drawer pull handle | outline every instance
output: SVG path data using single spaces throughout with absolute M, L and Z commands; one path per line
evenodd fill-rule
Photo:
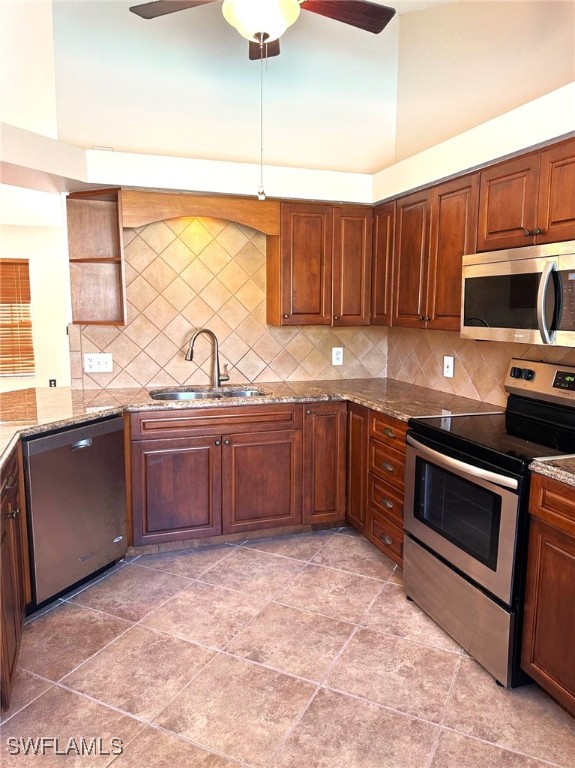
M 395 432 L 391 429 L 387 427 L 383 429 L 383 434 L 387 437 L 391 439 L 395 438 L 396 436 Z
M 380 501 L 381 505 L 387 507 L 385 508 L 391 509 L 395 506 L 394 505 L 392 501 L 386 497 L 382 497 Z
M 71 445 L 71 451 L 73 452 L 87 448 L 92 447 L 92 438 L 86 438 L 76 442 Z
M 393 473 L 394 471 L 394 467 L 388 462 L 382 462 L 381 464 L 381 468 L 385 470 L 385 471 L 389 473 Z
M 8 477 L 4 490 L 8 490 L 12 488 L 16 485 L 17 480 L 16 475 L 13 475 Z
M 389 546 L 393 545 L 393 539 L 386 533 L 382 533 L 379 538 L 385 544 Z

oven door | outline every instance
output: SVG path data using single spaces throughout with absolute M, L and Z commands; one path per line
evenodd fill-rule
M 518 525 L 519 495 L 519 480 L 487 470 L 448 455 L 408 433 L 406 458 L 404 524 L 406 531 L 434 552 L 507 605 L 512 604 L 514 567 Z

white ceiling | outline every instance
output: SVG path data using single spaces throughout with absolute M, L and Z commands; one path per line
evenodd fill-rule
M 247 42 L 223 20 L 219 1 L 152 20 L 143 20 L 127 10 L 138 0 L 53 0 L 58 126 L 58 139 L 80 147 L 109 147 L 121 151 L 242 162 L 259 162 L 260 143 L 259 114 L 260 63 L 247 60 Z M 269 60 L 264 76 L 264 160 L 265 164 L 353 172 L 372 173 L 394 162 L 399 22 L 397 15 L 379 36 L 304 11 L 296 23 L 281 39 L 282 55 Z M 401 13 L 414 12 L 442 1 L 419 2 L 386 0 Z

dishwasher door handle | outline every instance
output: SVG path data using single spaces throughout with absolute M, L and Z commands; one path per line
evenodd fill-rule
M 88 448 L 92 446 L 92 438 L 86 438 L 76 442 L 71 445 L 71 451 L 77 451 L 83 449 Z

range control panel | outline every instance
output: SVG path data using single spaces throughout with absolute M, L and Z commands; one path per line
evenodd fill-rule
M 505 388 L 508 392 L 522 396 L 575 406 L 575 367 L 568 366 L 561 364 L 555 364 L 517 359 L 512 359 L 505 383 Z

